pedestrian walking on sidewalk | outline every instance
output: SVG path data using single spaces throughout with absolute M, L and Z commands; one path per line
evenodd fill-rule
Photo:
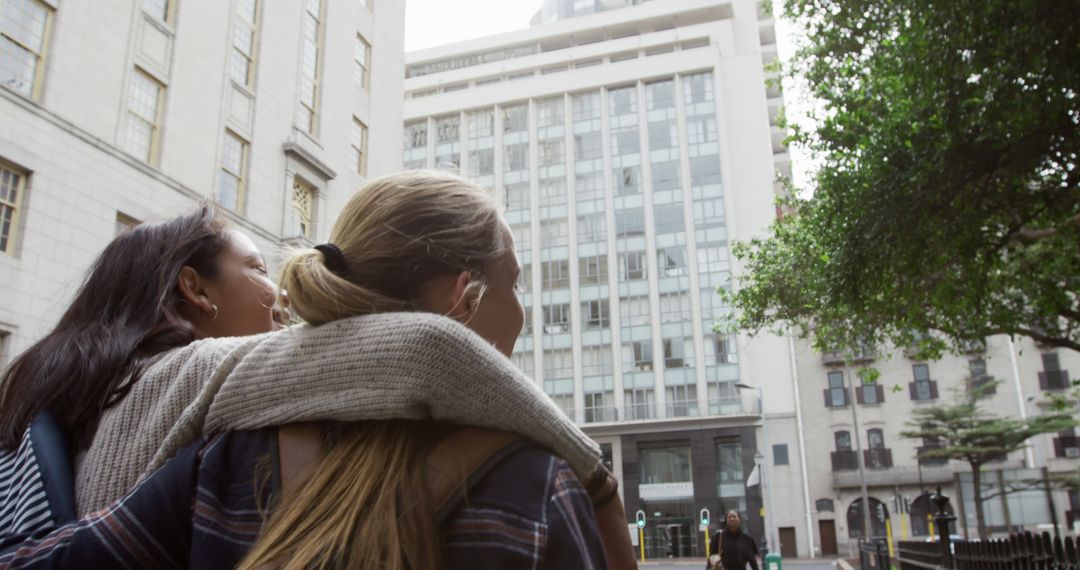
M 724 526 L 713 535 L 711 544 L 715 545 L 715 554 L 711 555 L 707 561 L 707 570 L 745 570 L 748 563 L 752 570 L 759 570 L 757 559 L 759 552 L 754 539 L 741 529 L 741 519 L 738 511 L 732 510 L 726 514 Z

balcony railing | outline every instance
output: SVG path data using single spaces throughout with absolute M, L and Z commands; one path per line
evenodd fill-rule
M 667 417 L 695 417 L 699 415 L 698 401 L 696 400 L 685 400 L 668 402 L 666 407 Z
M 635 404 L 627 407 L 625 411 L 626 419 L 627 421 L 653 419 L 655 416 L 655 405 L 649 404 Z
M 949 459 L 945 457 L 926 457 L 923 455 L 927 452 L 943 447 L 939 445 L 931 445 L 918 447 L 917 449 L 918 464 L 925 467 L 932 466 L 937 466 L 948 465 Z
M 887 469 L 893 466 L 891 449 L 885 448 L 879 448 L 877 449 L 869 449 L 863 451 L 865 465 L 867 469 Z
M 854 450 L 831 451 L 832 468 L 833 472 L 849 470 L 857 470 L 859 466 L 856 453 Z
M 618 410 L 614 407 L 586 407 L 584 410 L 584 423 L 609 422 L 613 422 L 618 421 Z
M 1048 371 L 1039 372 L 1039 379 L 1040 389 L 1047 390 L 1064 390 L 1071 387 L 1068 372 L 1067 370 L 1052 370 Z
M 728 397 L 714 398 L 708 400 L 708 414 L 712 416 L 721 415 L 741 414 L 745 412 L 743 405 L 742 397 L 737 396 Z

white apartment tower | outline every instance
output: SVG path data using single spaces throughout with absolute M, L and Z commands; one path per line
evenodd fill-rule
M 743 512 L 754 535 L 762 537 L 762 486 L 745 487 L 759 455 L 776 509 L 768 534 L 791 555 L 809 554 L 806 499 L 798 466 L 803 458 L 794 430 L 793 356 L 786 339 L 765 335 L 745 340 L 713 333 L 714 319 L 723 312 L 716 289 L 727 285 L 737 268 L 728 248 L 732 241 L 762 234 L 775 216 L 775 170 L 787 171 L 787 154 L 775 121 L 780 109 L 780 88 L 767 86 L 765 66 L 777 56 L 772 17 L 755 0 L 546 1 L 529 29 L 406 54 L 404 166 L 457 170 L 491 189 L 504 207 L 523 269 L 520 287 L 527 320 L 513 358 L 558 405 L 602 445 L 619 479 L 630 518 L 640 509 L 647 515 L 646 556 L 704 556 L 704 534 L 699 528 L 699 509 L 709 508 L 715 525 L 729 508 Z M 765 448 L 755 387 L 764 389 L 764 410 L 773 436 Z
M 0 0 L 0 367 L 51 328 L 92 261 L 119 230 L 138 221 L 163 219 L 187 212 L 196 201 L 209 198 L 223 206 L 237 228 L 251 236 L 273 263 L 283 245 L 323 240 L 343 203 L 367 178 L 400 168 L 404 10 L 401 2 L 374 0 L 112 0 L 104 3 L 49 0 Z

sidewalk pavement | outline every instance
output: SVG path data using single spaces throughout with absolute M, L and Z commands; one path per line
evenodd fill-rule
M 784 559 L 782 564 L 786 567 L 791 566 L 795 567 L 812 566 L 816 567 L 823 566 L 830 566 L 839 570 L 854 570 L 851 565 L 841 559 L 821 558 L 816 559 Z M 704 559 L 700 558 L 668 558 L 670 559 L 649 560 L 642 562 L 638 562 L 639 567 L 643 568 L 658 567 L 670 568 L 671 567 L 685 568 L 694 567 L 703 567 L 704 563 Z

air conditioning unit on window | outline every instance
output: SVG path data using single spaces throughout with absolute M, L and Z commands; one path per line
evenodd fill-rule
M 1064 449 L 1064 455 L 1069 458 L 1080 458 L 1080 447 L 1068 447 Z

